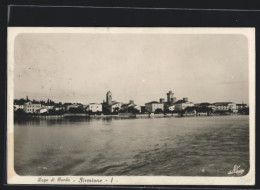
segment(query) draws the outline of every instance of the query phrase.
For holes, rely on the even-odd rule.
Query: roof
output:
[[[129,107],[134,107],[138,105],[134,104],[130,104],[132,103],[126,105]]]
[[[178,100],[178,101],[173,104],[176,104],[185,103],[185,101],[183,100]]]
[[[36,104],[42,104],[38,101],[28,101],[30,102],[26,102],[27,105],[27,103]]]
[[[234,103],[232,102],[218,102],[214,103],[214,105],[226,105]]]
[[[89,105],[102,105],[99,103],[89,103]]]
[[[72,103],[74,104],[66,105],[68,107],[73,107],[77,106],[80,107],[78,106],[83,106],[83,104],[77,103]]]
[[[43,108],[39,108],[38,110],[42,110],[46,109],[47,111],[47,108],[45,107],[41,107]]]
[[[163,104],[158,102],[156,102],[158,101],[152,101],[145,104]]]
[[[213,105],[207,102],[202,102],[204,103],[198,103],[198,106],[206,106]]]
[[[68,105],[72,105],[72,103],[64,103],[64,106]]]
[[[113,100],[112,105],[118,104],[122,104],[124,103],[118,102],[114,102]]]
[[[247,106],[247,104],[235,104],[238,106]]]
[[[173,104],[177,104],[186,103],[190,103],[192,102],[188,102],[183,100],[179,100]]]
[[[178,100],[178,101],[173,104],[187,103],[185,102],[187,101],[182,100]]]

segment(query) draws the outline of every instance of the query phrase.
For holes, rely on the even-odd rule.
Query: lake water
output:
[[[92,175],[123,175],[127,176],[132,175],[137,176],[152,175],[175,176],[228,176],[228,171],[233,169],[234,165],[239,165],[247,173],[249,169],[249,116],[239,116],[186,117],[182,118],[173,118],[119,119],[89,119],[83,118],[65,119],[38,119],[20,122],[15,122],[14,130],[15,142],[14,152],[15,160],[15,170],[20,175],[79,175],[83,176]]]

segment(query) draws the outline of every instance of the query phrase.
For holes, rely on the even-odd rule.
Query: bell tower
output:
[[[106,102],[108,105],[112,105],[112,94],[109,90],[106,95]]]

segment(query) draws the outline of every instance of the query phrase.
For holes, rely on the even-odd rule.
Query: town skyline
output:
[[[174,93],[172,94],[175,99],[176,102],[185,98],[189,100],[189,102],[195,103],[212,103],[227,102],[231,102],[235,103],[240,104],[240,103],[247,104],[247,103],[243,101],[241,102],[236,102],[231,100],[225,101],[215,101],[211,102],[204,100],[205,101],[196,102],[192,101],[189,97],[186,96],[182,97],[179,98],[175,96],[175,93],[171,90],[167,91],[165,94],[165,96],[159,97],[157,99],[151,100],[147,100],[144,104],[140,104],[134,99],[130,99],[123,101],[115,99],[113,94],[114,93],[109,90],[105,93],[104,99],[103,97],[102,101],[98,101],[86,102],[86,103],[78,101],[62,101],[50,98],[41,99],[33,97],[31,97],[27,95],[24,97],[18,97],[13,99],[17,100],[22,99],[27,100],[34,101],[32,100],[39,101],[44,101],[49,102],[47,101],[52,101],[56,103],[79,103],[83,105],[91,104],[92,103],[96,103],[100,104],[108,102],[107,101],[106,93],[110,92],[112,96],[112,100],[113,102],[130,103],[128,102],[133,101],[137,104],[140,105],[144,105],[147,103],[155,101],[156,102],[160,102],[161,99],[163,99],[166,103],[168,99],[168,95],[166,95],[170,92]]]
[[[113,94],[113,100],[127,102],[132,99],[137,103],[142,105],[150,101],[159,101],[159,98],[166,98],[166,93],[171,89],[177,98],[189,97],[191,102],[225,102],[229,101],[249,104],[248,53],[247,39],[243,35],[205,34],[201,35],[189,34],[182,35],[178,34],[127,34],[115,35],[109,34],[20,34],[15,41],[15,53],[14,98],[20,98],[27,95],[32,98],[44,100],[48,98],[56,101],[67,102],[80,102],[84,104],[94,102],[101,103],[105,98],[104,94],[110,90]]]
[[[30,99],[27,95],[26,99],[14,99],[14,110],[17,116],[25,114],[53,114],[61,115],[66,113],[103,114],[107,115],[110,114],[115,114],[126,113],[131,114],[150,113],[162,113],[166,114],[169,113],[173,114],[174,112],[182,115],[184,113],[182,112],[196,114],[202,112],[205,114],[205,112],[209,115],[214,112],[214,114],[229,114],[233,113],[235,114],[240,113],[244,114],[248,112],[248,108],[247,104],[240,104],[233,102],[218,102],[210,103],[206,102],[194,103],[189,101],[188,97],[184,97],[181,99],[177,99],[174,94],[171,90],[166,93],[167,98],[160,98],[159,101],[153,101],[147,102],[143,105],[137,104],[133,99],[128,102],[125,102],[113,100],[113,96],[111,91],[106,92],[106,99],[101,103],[94,102],[86,105],[79,102],[75,103],[76,102],[56,102],[50,99],[46,101],[42,100]]]

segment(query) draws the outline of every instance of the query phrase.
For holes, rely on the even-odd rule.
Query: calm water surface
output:
[[[20,175],[132,175],[139,176],[137,175],[194,176],[227,176],[228,171],[233,169],[234,165],[239,165],[244,169],[246,174],[249,169],[249,116],[214,116],[212,117],[161,118],[151,119],[152,118],[143,119],[126,119],[122,120],[116,119],[108,119],[91,120],[82,118],[72,119],[60,119],[46,120],[42,119],[19,122],[15,122],[14,130],[15,140],[14,154],[15,158],[15,170]]]

